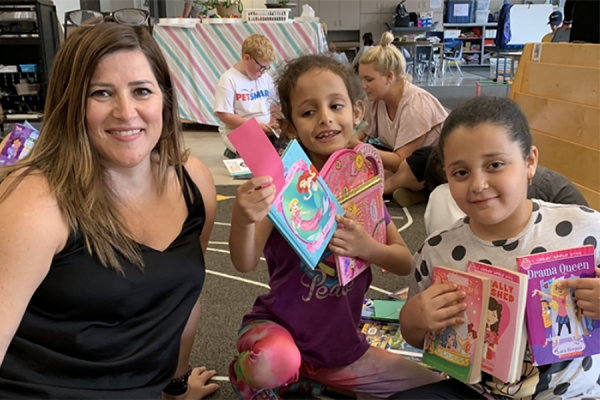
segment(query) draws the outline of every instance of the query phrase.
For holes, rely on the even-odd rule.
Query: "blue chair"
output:
[[[446,39],[444,48],[445,50],[449,44],[450,46],[450,53],[444,56],[444,64],[442,67],[445,71],[446,65],[451,73],[453,73],[448,62],[453,61],[462,78],[464,76],[460,67],[460,63],[462,62],[462,49],[463,45],[462,41],[458,40],[452,40]]]

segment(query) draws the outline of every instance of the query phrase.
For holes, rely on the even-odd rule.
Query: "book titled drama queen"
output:
[[[574,299],[574,289],[563,289],[558,283],[571,279],[586,278],[596,279],[594,252],[593,246],[583,246],[574,248],[536,254],[517,258],[518,271],[528,275],[528,292],[526,310],[527,331],[534,365],[543,365],[596,354],[600,353],[600,321],[585,317]]]

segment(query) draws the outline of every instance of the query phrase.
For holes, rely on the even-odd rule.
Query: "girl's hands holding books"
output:
[[[367,251],[369,250],[369,241],[375,241],[365,230],[363,226],[351,215],[347,213],[343,216],[336,216],[336,221],[339,225],[332,238],[329,245],[330,250],[336,254],[342,256],[351,257],[355,257],[363,259],[368,259]]]
[[[267,176],[253,178],[238,187],[235,202],[233,208],[233,214],[237,220],[241,219],[244,224],[249,224],[256,223],[264,219],[268,213],[275,197],[275,187],[272,183],[272,178]]]
[[[412,317],[420,330],[431,331],[442,329],[450,325],[463,323],[466,321],[462,316],[463,311],[468,307],[463,301],[466,296],[465,292],[458,291],[456,284],[434,284],[422,292],[407,301],[403,309],[407,307],[412,310]]]
[[[594,319],[600,319],[600,268],[596,267],[596,278],[582,278],[565,280],[557,284],[562,288],[575,289],[574,298],[578,308],[582,310],[584,316]]]

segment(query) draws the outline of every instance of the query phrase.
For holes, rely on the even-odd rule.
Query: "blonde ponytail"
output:
[[[413,78],[408,74],[406,72],[406,61],[400,50],[393,44],[394,36],[391,32],[388,31],[383,33],[383,34],[378,45],[373,47],[363,54],[359,61],[359,64],[374,64],[376,70],[382,75],[386,75],[392,71],[395,75],[397,80],[406,80],[410,82]]]
[[[388,31],[387,31],[383,33],[379,44],[382,47],[386,47],[391,45],[394,40],[394,37],[392,33]]]

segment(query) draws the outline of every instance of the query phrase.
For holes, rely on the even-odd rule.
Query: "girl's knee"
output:
[[[291,335],[281,326],[273,324],[266,329],[255,331],[251,342],[246,338],[245,350],[241,351],[234,368],[237,373],[237,379],[245,381],[250,385],[257,388],[272,388],[297,381],[301,362],[301,355]],[[245,333],[240,339],[244,339]]]

